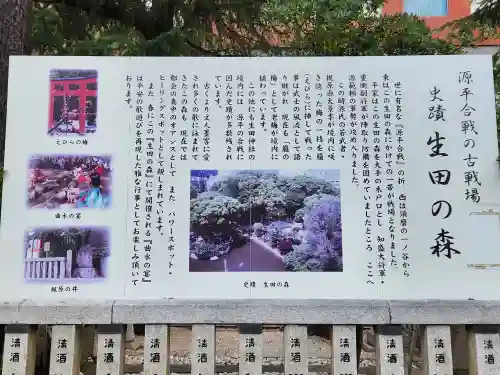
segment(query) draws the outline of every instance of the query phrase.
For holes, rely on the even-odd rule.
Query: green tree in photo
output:
[[[243,211],[243,205],[236,199],[220,194],[209,192],[200,194],[190,202],[191,207],[190,212],[190,224],[192,229],[197,235],[210,238],[214,235],[221,235],[227,238],[231,237],[241,223]]]
[[[284,257],[284,263],[291,271],[342,271],[343,267],[342,258],[341,209],[340,199],[332,196],[325,195],[320,198],[316,197],[311,200],[305,209],[304,218],[304,227],[307,231],[307,235],[305,239],[295,250]]]
[[[303,174],[295,176],[280,178],[277,184],[280,190],[286,193],[286,204],[287,214],[290,216],[297,216],[297,212],[301,210],[305,203],[305,199],[306,199],[317,194],[324,194],[336,196],[339,196],[340,192],[339,189],[334,187],[330,182],[318,177]]]

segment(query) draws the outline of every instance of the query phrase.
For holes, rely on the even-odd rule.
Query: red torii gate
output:
[[[86,124],[86,104],[89,97],[97,98],[97,89],[89,89],[87,84],[91,84],[91,87],[97,88],[97,76],[90,77],[60,78],[50,79],[50,89],[49,122],[49,131],[59,122],[54,118],[55,98],[58,97],[65,98],[72,97],[79,97],[79,102],[78,114],[79,120],[79,133],[84,135]]]

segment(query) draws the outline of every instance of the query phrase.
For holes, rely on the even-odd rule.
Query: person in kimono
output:
[[[107,208],[109,204],[109,197],[104,192],[101,182],[101,176],[96,172],[94,172],[89,175],[90,185],[89,189],[81,193],[80,194],[75,202],[76,208]]]
[[[104,168],[102,163],[100,161],[95,169],[96,172],[101,176],[102,176],[104,172]]]
[[[45,175],[41,170],[40,168],[35,168],[32,174],[32,177],[31,177],[33,184],[36,184],[44,182],[48,180],[48,179]]]

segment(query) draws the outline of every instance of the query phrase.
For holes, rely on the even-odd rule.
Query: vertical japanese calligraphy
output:
[[[248,159],[252,161],[256,159],[256,134],[258,123],[258,119],[256,109],[255,90],[249,87],[250,83],[246,82],[246,86],[242,83],[244,90],[242,97],[242,101],[247,105],[243,108],[246,108],[247,122],[247,136],[248,142],[246,146],[247,151],[248,155]],[[242,112],[245,113],[245,110]]]
[[[286,326],[284,332],[285,355],[284,362],[284,372],[287,374],[291,373],[305,375],[307,372],[308,363],[307,356],[308,352],[307,348],[308,344],[307,335],[307,328],[304,326]]]
[[[247,146],[248,142],[246,139],[248,134],[247,117],[245,111],[247,107],[243,105],[244,101],[245,93],[245,84],[243,75],[240,74],[235,77],[236,81],[236,100],[235,104],[236,114],[236,129],[235,133],[236,139],[235,138],[236,146],[236,159],[241,161],[247,159],[246,157],[248,149]]]
[[[5,335],[4,350],[2,368],[2,373],[15,374],[22,374],[28,371],[34,372],[35,365],[36,351],[33,343],[36,338],[36,333],[32,329],[21,331],[22,332],[17,331],[11,332],[7,328]]]
[[[190,138],[192,134],[192,125],[190,119],[191,115],[189,98],[188,98],[190,91],[188,93],[188,79],[187,75],[183,74],[180,77],[181,83],[173,83],[177,85],[178,92],[174,91],[172,92],[177,94],[180,93],[177,98],[177,104],[180,108],[180,120],[177,124],[179,138],[179,161],[187,161],[191,156]],[[179,79],[177,77],[173,77],[175,82]]]
[[[260,87],[261,87],[264,98],[269,96],[268,103],[271,106],[267,107],[271,110],[271,117],[269,126],[271,133],[272,138],[271,139],[273,152],[272,157],[276,160],[280,159],[284,157],[283,151],[279,146],[280,142],[279,140],[281,133],[279,130],[278,121],[277,105],[276,80],[276,76],[274,75],[267,76],[262,74],[261,79]]]
[[[337,148],[335,145],[336,137],[335,119],[334,110],[335,86],[333,80],[333,76],[330,74],[326,74],[326,95],[325,99],[327,104],[327,117],[328,121],[327,126],[327,137],[326,142],[327,146],[326,151],[328,156],[326,160],[334,161],[336,157],[335,153]]]
[[[300,76],[297,74],[293,74],[292,80],[292,97],[293,123],[292,127],[293,131],[293,155],[292,159],[296,161],[301,160],[301,148],[302,144],[300,139],[301,135],[301,125],[305,115],[303,114],[302,107],[302,95],[303,85],[300,81]]]
[[[200,85],[199,78],[195,73],[192,77],[192,81],[190,89],[192,93],[192,102],[191,125],[191,137],[192,141],[191,154],[192,160],[200,160],[200,147],[201,143],[200,112]]]
[[[193,367],[193,371],[198,374],[202,374],[215,375],[215,326],[198,325],[193,327],[192,333],[191,366]]]
[[[96,360],[96,374],[101,375],[123,372],[124,352],[124,346],[123,333],[110,331],[103,329],[97,334],[97,352],[98,354]]]
[[[361,169],[364,206],[364,220],[365,248],[369,255],[369,259],[367,263],[368,272],[367,275],[367,283],[372,285],[375,284],[374,277],[374,258],[371,254],[374,248],[372,231],[373,221],[372,193],[370,166],[372,158],[371,134],[370,130],[372,125],[368,115],[367,121],[362,121],[360,125],[361,129],[361,158],[363,162],[360,167]],[[345,117],[342,112],[339,115],[340,138],[339,140],[341,153],[345,149],[345,145],[341,144],[346,130],[342,130]],[[344,101],[343,97],[344,93],[343,89],[343,85],[340,81],[338,94],[339,94],[338,102]],[[377,91],[372,89],[371,91],[372,97],[370,105],[372,106],[377,103],[376,99]],[[376,81],[371,85],[376,87]]]
[[[381,283],[385,283],[385,278],[387,274],[386,269],[386,254],[385,236],[380,232],[383,225],[383,219],[384,201],[383,197],[385,193],[384,189],[381,158],[382,146],[381,148],[383,134],[382,130],[384,125],[383,119],[391,112],[385,100],[387,99],[389,84],[389,76],[383,75],[382,87],[376,86],[377,82],[374,82],[372,93],[373,97],[372,133],[373,135],[373,171],[374,193],[375,197],[374,201],[375,205],[374,210],[376,217],[375,221],[377,225],[377,264],[378,274]]]
[[[18,337],[12,337],[11,339],[11,343],[10,347],[12,348],[11,351],[9,358],[9,362],[14,363],[18,363],[20,359],[19,350],[21,347],[21,339]]]
[[[278,90],[280,101],[279,99],[278,114],[279,117],[278,122],[278,129],[281,133],[280,142],[280,150],[283,160],[292,160],[292,151],[293,147],[292,140],[293,131],[292,127],[293,115],[289,113],[286,105],[288,104],[290,95],[290,87],[288,81],[288,77],[285,75],[281,77],[281,81]]]
[[[440,133],[437,126],[444,126],[448,124],[445,114],[447,110],[443,95],[438,87],[434,86],[429,90],[429,105],[428,118],[432,125],[431,130],[432,135],[429,137],[427,142],[429,158],[434,159],[445,158],[449,157],[446,146],[447,138]],[[431,254],[437,257],[443,256],[449,259],[454,255],[461,254],[461,252],[455,248],[454,236],[447,230],[442,227],[433,240],[433,245],[429,248],[432,250]],[[447,200],[437,198],[431,206],[431,212],[433,217],[443,220],[448,219],[452,214],[453,207]],[[435,185],[448,185],[451,177],[451,172],[447,170],[428,171],[430,182]]]
[[[395,164],[397,176],[397,187],[399,191],[403,190],[407,187],[405,175],[406,171],[405,128],[403,116],[403,86],[399,80],[394,83],[395,111],[395,128],[396,142],[397,146],[396,151]],[[406,278],[410,275],[409,271],[410,265],[409,261],[410,259],[408,247],[408,239],[409,235],[408,226],[408,214],[407,197],[405,193],[399,193],[396,206],[399,218],[399,224],[400,230],[398,247],[401,252],[401,263],[403,270],[403,274]],[[390,239],[394,241],[394,228],[391,227],[393,220],[393,213],[390,211],[389,223]],[[390,201],[396,197],[392,192],[393,186],[389,183],[388,190],[388,207]],[[393,153],[390,144],[392,142],[387,142],[387,147],[389,151],[388,158],[393,162]],[[392,241],[391,243],[391,249],[394,247]],[[393,167],[392,162],[388,166]],[[393,181],[390,177],[388,180]],[[392,175],[392,171],[388,175]]]
[[[79,348],[76,343],[79,339],[80,335],[80,331],[74,326],[69,325],[65,326],[58,325],[52,327],[51,343],[51,359],[50,363],[49,374],[69,374],[74,373],[75,364],[79,361],[79,352],[77,355],[77,349]]]
[[[217,76],[216,78],[217,84],[216,82],[215,86],[218,90],[223,84],[224,94],[224,109],[226,124],[226,132],[225,136],[226,150],[226,160],[233,160],[233,153],[235,150],[235,142],[234,135],[235,137],[234,119],[233,96],[234,95],[233,88],[232,75],[227,75],[224,77]],[[222,78],[224,78],[222,84],[220,83]]]
[[[425,355],[427,358],[425,361],[425,371],[430,374],[453,374],[452,350],[450,326],[442,326],[437,325],[433,326],[429,326],[425,327],[422,344],[426,346]]]
[[[170,75],[170,89],[171,105],[170,110],[171,112],[169,128],[169,145],[167,154],[169,162],[167,169],[167,209],[168,213],[167,228],[168,275],[172,275],[174,268],[174,263],[176,243],[176,237],[174,233],[176,222],[176,187],[175,178],[177,171],[177,161],[183,157],[179,153],[179,149],[182,149],[186,138],[181,138],[181,145],[178,144],[179,133],[178,126],[179,103],[177,98],[178,92],[178,88],[176,82],[178,77],[174,75]],[[181,131],[181,137],[183,136]]]
[[[143,268],[141,280],[144,283],[151,283],[151,266],[154,243],[153,237],[154,231],[154,207],[157,205],[156,200],[156,192],[154,192],[156,187],[155,174],[157,170],[156,155],[157,157],[156,123],[157,111],[155,97],[157,95],[155,86],[156,82],[150,81],[147,84],[146,96],[147,106],[147,120],[145,128],[145,157],[146,167],[144,173],[145,185],[144,194],[144,225],[143,252],[142,268]]]
[[[304,79],[304,92],[303,96],[304,98],[302,107],[304,111],[303,129],[304,137],[301,143],[304,147],[305,152],[303,155],[303,160],[312,160],[313,145],[312,144],[312,121],[313,123],[312,94],[312,78],[310,73],[306,73]]]
[[[401,120],[401,91],[393,93],[396,100],[391,96],[392,86],[388,76],[385,74],[383,84],[384,98],[383,109],[384,121],[382,134],[384,140],[381,149],[381,162],[383,166],[381,174],[385,182],[384,186],[385,192],[383,201],[385,205],[384,209],[387,217],[385,219],[388,232],[387,238],[383,237],[385,244],[384,248],[390,258],[390,266],[394,269],[398,269],[398,261],[397,256],[398,250],[396,246],[397,241],[396,236],[396,219],[395,188],[394,183],[395,179],[393,154],[395,150],[393,140],[396,140],[394,121]],[[400,160],[398,165],[400,169],[404,171],[404,146],[403,142],[399,142]],[[395,109],[396,114],[392,113]],[[398,87],[401,84],[397,83]],[[402,245],[398,243],[398,246]]]
[[[133,148],[134,154],[133,179],[134,190],[133,193],[133,229],[131,234],[133,246],[131,273],[131,283],[135,286],[140,283],[142,270],[141,263],[141,249],[143,240],[141,236],[144,230],[142,220],[141,204],[143,201],[143,195],[144,195],[142,183],[143,175],[143,136],[144,116],[143,112],[144,104],[144,87],[142,74],[135,77],[135,102],[133,105],[134,113],[134,144]],[[128,80],[133,78],[126,78]]]
[[[474,102],[475,94],[475,85],[471,71],[461,71],[458,75],[458,81],[460,89],[460,97],[462,105],[460,111],[461,130],[464,136],[464,151],[463,158],[465,170],[464,173],[464,181],[465,185],[464,200],[472,202],[476,204],[481,201],[480,186],[481,188],[481,181],[479,177],[479,173],[476,169],[476,165],[478,158],[475,154],[476,143],[479,134],[478,132],[479,128],[476,124],[476,118],[477,116]]]
[[[205,161],[209,161],[210,157],[211,147],[211,125],[210,106],[210,88],[215,84],[208,82],[204,82],[203,101],[203,124],[202,151],[202,159]]]
[[[106,363],[113,363],[115,360],[114,354],[115,343],[113,338],[104,338],[104,346],[105,350],[103,354],[103,362]]]
[[[162,237],[164,234],[164,230],[165,224],[164,220],[165,200],[165,180],[166,170],[165,145],[166,141],[168,108],[167,87],[168,85],[166,75],[160,75],[159,80],[159,85],[158,96],[159,100],[158,105],[157,132],[158,132],[157,149],[155,150],[157,163],[156,176],[156,184],[157,188],[156,195],[156,206],[153,210],[156,211],[156,230]]]
[[[145,330],[144,347],[144,372],[153,374],[162,372],[169,368],[169,327],[165,325],[148,325]]]

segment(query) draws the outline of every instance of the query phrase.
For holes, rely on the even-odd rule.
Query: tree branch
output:
[[[151,21],[149,16],[143,8],[141,13],[136,6],[128,7],[118,1],[104,0],[97,2],[90,0],[34,0],[34,2],[47,5],[63,5],[79,9],[89,14],[93,13],[105,19],[111,19],[120,22],[122,25],[134,28],[140,32],[148,39],[152,37],[150,31],[151,25]]]
[[[154,19],[150,20],[149,30],[151,30],[151,36],[155,37],[163,33],[172,29],[173,27],[175,11],[178,5],[176,0],[156,0],[152,2],[151,13],[155,15]],[[143,34],[147,39],[151,39],[151,37],[143,32]]]
[[[206,49],[205,48],[194,43],[187,38],[186,37],[185,41],[190,47],[206,55],[215,56],[221,56],[219,52]]]

